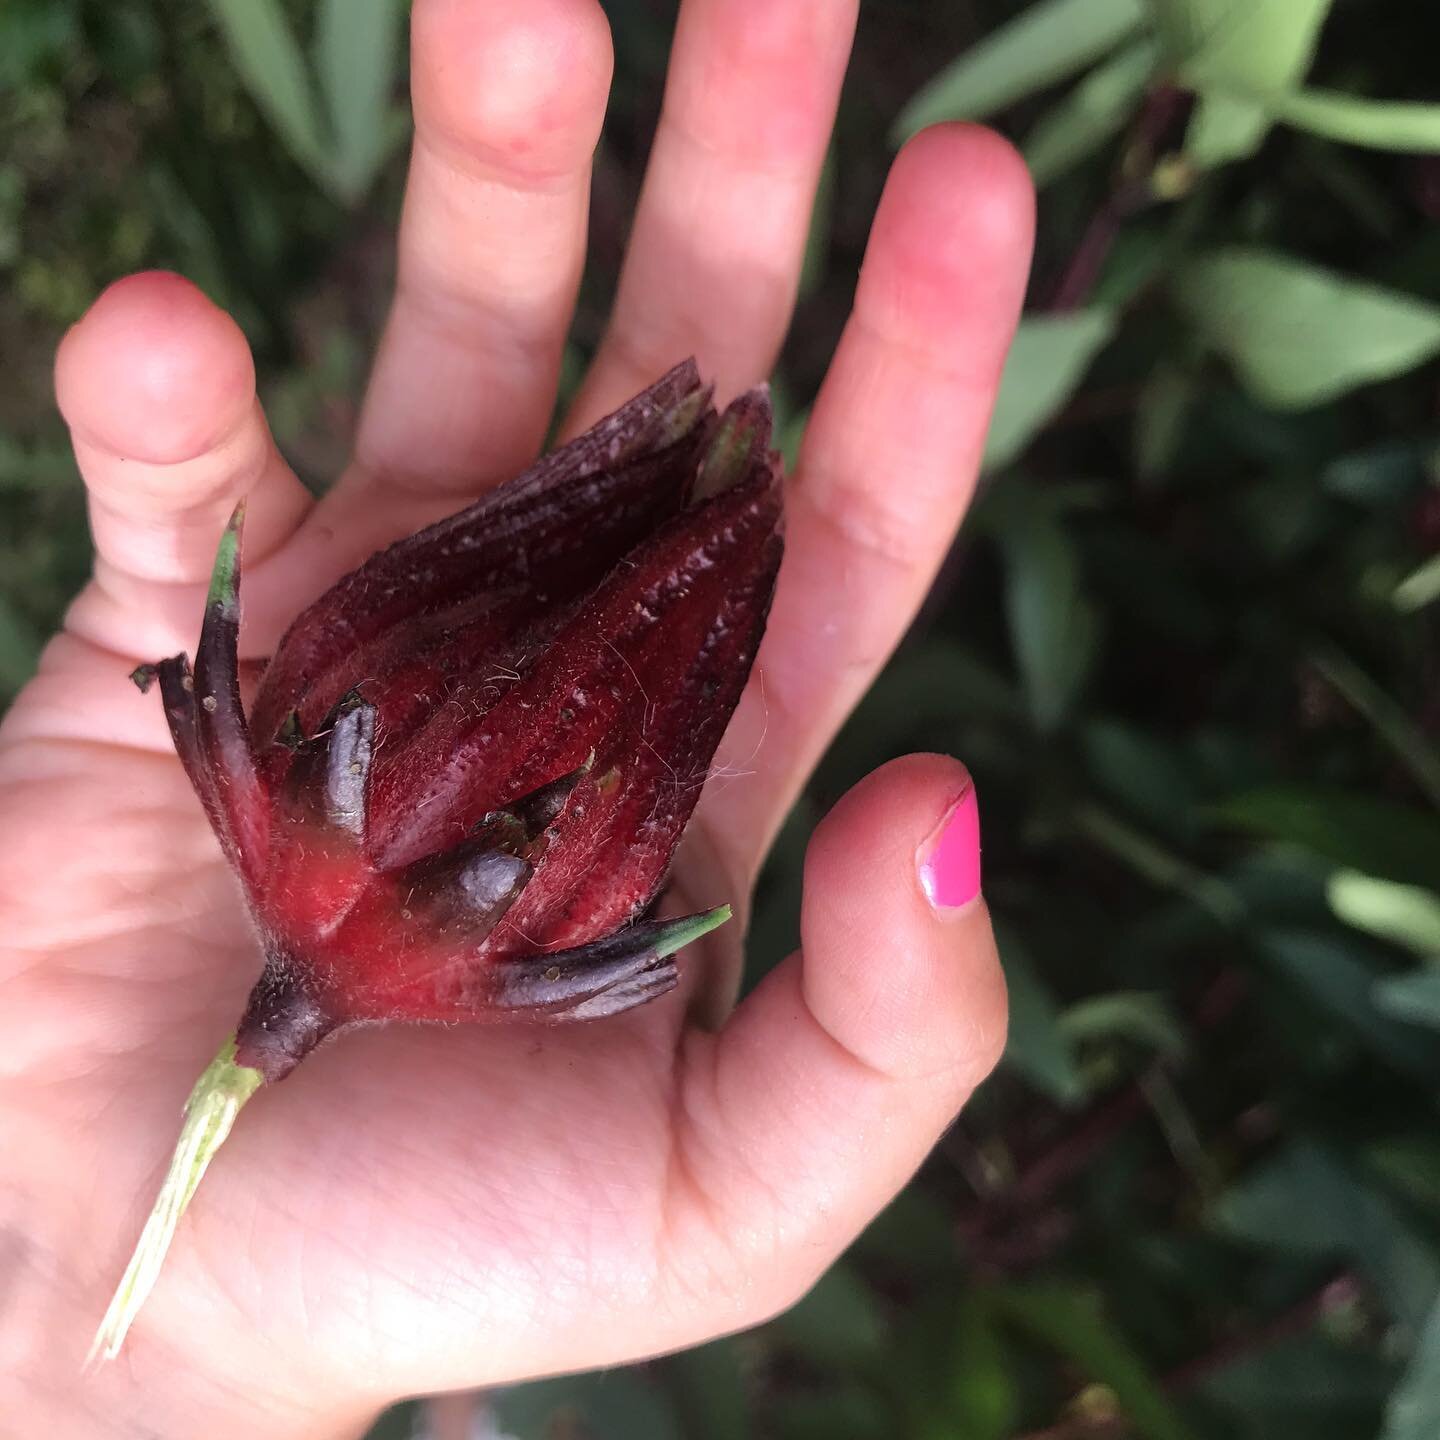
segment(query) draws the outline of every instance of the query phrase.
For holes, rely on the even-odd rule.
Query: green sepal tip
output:
[[[730,919],[732,914],[731,907],[727,904],[703,912],[661,924],[653,946],[653,954],[658,958],[668,957],[687,945],[716,929]]]
[[[238,602],[240,548],[247,502],[243,498],[236,505],[218,543],[206,604],[234,607]]]

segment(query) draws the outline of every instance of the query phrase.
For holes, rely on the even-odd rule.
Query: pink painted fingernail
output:
[[[980,841],[978,809],[973,784],[967,784],[963,792],[953,800],[936,828],[921,846],[917,855],[920,883],[931,905],[942,913],[968,905],[981,891]]]

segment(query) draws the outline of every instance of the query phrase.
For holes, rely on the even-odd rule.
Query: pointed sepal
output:
[[[243,499],[235,508],[217,549],[193,675],[195,739],[214,787],[214,813],[243,879],[251,888],[259,884],[265,868],[269,823],[267,799],[258,775],[240,695],[238,657],[240,558],[245,506]]]
[[[768,386],[763,385],[752,388],[735,399],[717,421],[701,458],[694,496],[701,500],[720,493],[743,480],[759,466],[766,464],[773,434],[773,410]]]
[[[533,955],[504,962],[494,967],[494,989],[490,1004],[506,1012],[528,1012],[531,1018],[582,1018],[575,1013],[588,1005],[588,1015],[617,1013],[672,989],[679,975],[669,957],[730,919],[730,907],[722,906],[710,911],[661,922],[641,922],[585,945],[546,955]]]
[[[393,670],[396,659],[422,650],[437,626],[450,630],[483,620],[517,591],[530,598],[542,592],[554,603],[584,592],[635,545],[688,502],[698,454],[714,412],[693,361],[686,361],[597,425],[462,511],[378,553],[316,600],[289,628],[265,673],[253,712],[253,730],[261,747],[269,745],[288,714],[303,705],[327,707],[364,676]]]

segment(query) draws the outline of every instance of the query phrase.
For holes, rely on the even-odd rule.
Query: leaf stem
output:
[[[1162,141],[1187,103],[1185,93],[1164,83],[1150,90],[1131,129],[1121,169],[1112,191],[1093,214],[1045,309],[1055,314],[1081,309],[1089,300],[1122,230],[1124,221],[1157,199],[1173,199],[1174,195],[1158,194],[1156,163]]]
[[[1312,662],[1322,675],[1373,728],[1380,739],[1407,768],[1432,805],[1440,810],[1440,758],[1422,731],[1402,705],[1389,695],[1364,671],[1339,649],[1327,645],[1317,649],[1311,656]]]
[[[118,1355],[128,1331],[153,1288],[180,1221],[208,1165],[229,1134],[238,1112],[264,1081],[259,1071],[236,1063],[234,1038],[228,1040],[195,1084],[185,1104],[181,1132],[164,1181],[128,1265],[97,1332],[86,1361],[87,1372]]]

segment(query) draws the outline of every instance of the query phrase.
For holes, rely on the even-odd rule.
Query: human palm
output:
[[[679,992],[606,1022],[550,1028],[391,1027],[347,1033],[255,1100],[214,1165],[121,1360],[81,1380],[84,1352],[155,1188],[188,1086],[237,1019],[260,963],[237,890],[172,751],[159,708],[125,679],[135,662],[193,647],[213,544],[236,497],[249,495],[242,652],[259,661],[300,606],[378,545],[452,510],[525,465],[545,433],[582,254],[590,159],[609,83],[609,37],[595,0],[415,0],[412,68],[417,135],[400,241],[399,281],[348,473],[314,504],[278,455],[257,406],[249,351],[234,324],[176,276],[137,275],[108,289],[61,346],[56,386],[90,493],[96,574],[0,731],[0,1138],[0,1372],[12,1378],[6,1413],[66,1435],[341,1436],[396,1396],[620,1362],[747,1326],[793,1301],[904,1181],[999,1052],[1005,1004],[983,908],[934,873],[933,836],[969,783],[958,764],[933,755],[895,762],[856,787],[818,829],[808,853],[801,949],[728,1016],[740,925],[682,953]],[[675,909],[743,901],[777,824],[820,752],[912,618],[967,503],[1029,259],[1029,189],[1014,153],[985,131],[942,126],[903,150],[881,201],[851,319],[815,408],[788,501],[787,555],[762,655],[676,865]],[[811,201],[854,23],[853,5],[832,0],[684,0],[666,99],[610,328],[565,428],[572,434],[691,352],[725,398],[768,374],[790,316]]]

